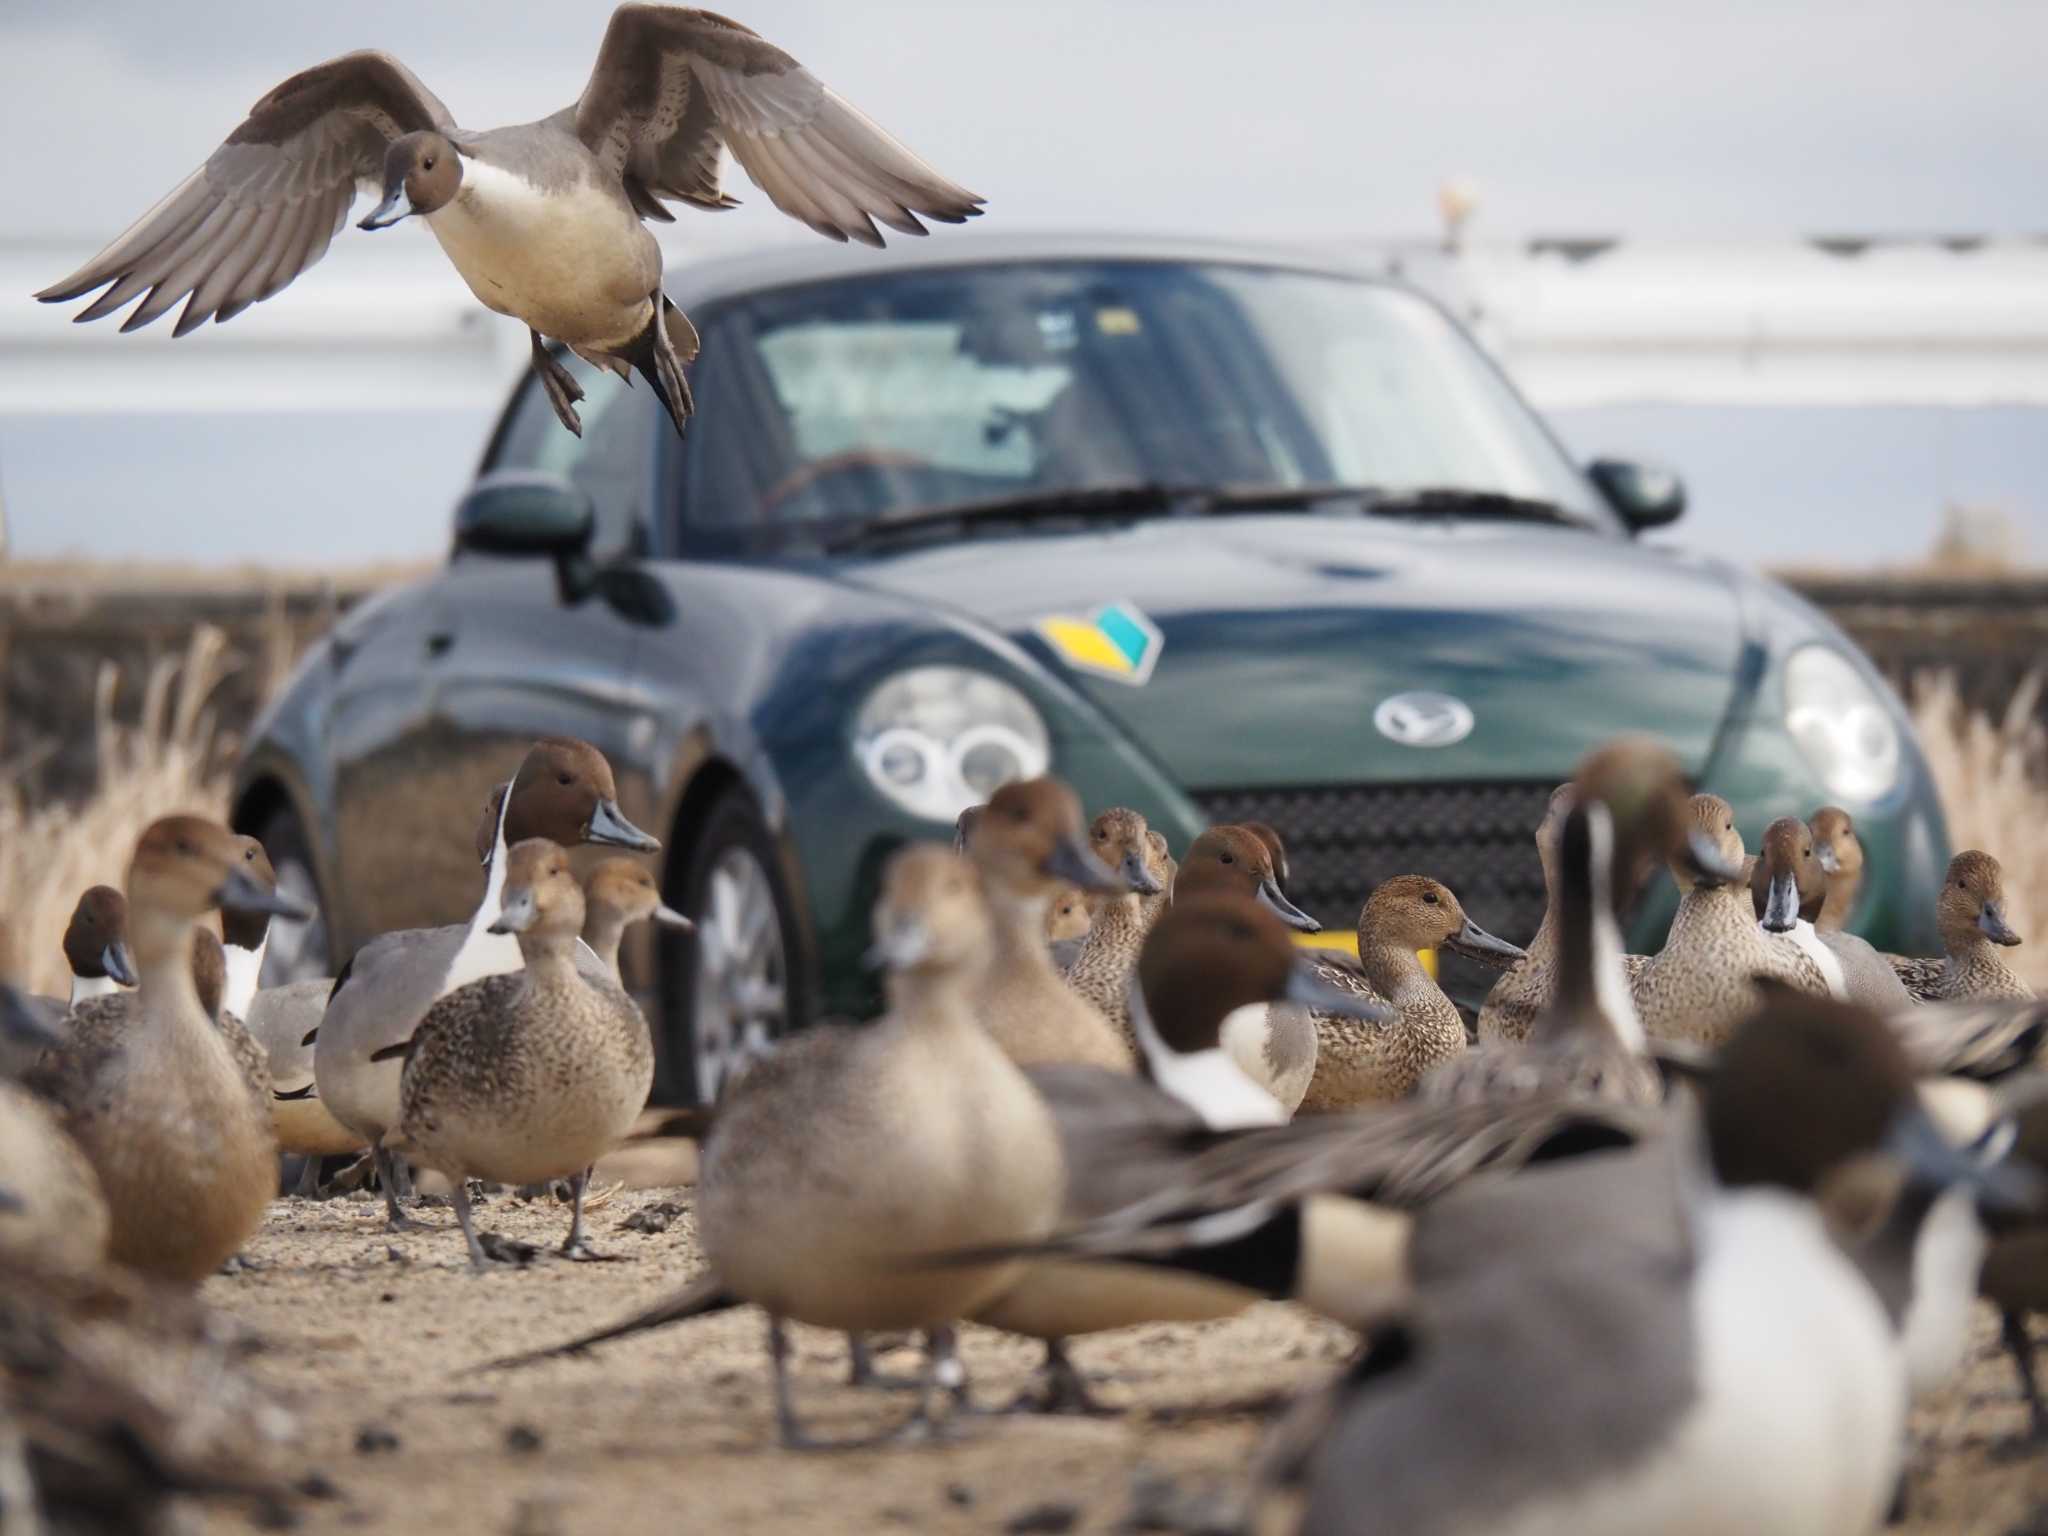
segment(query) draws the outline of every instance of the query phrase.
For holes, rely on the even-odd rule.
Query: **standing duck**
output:
[[[1123,879],[1089,851],[1078,800],[1071,788],[1052,778],[1005,784],[990,800],[967,832],[968,856],[980,871],[994,930],[992,960],[977,980],[976,1010],[985,1028],[1011,1060],[1022,1066],[1075,1062],[1129,1072],[1133,1055],[1105,1013],[1074,990],[1054,967],[1044,936],[1046,909],[1062,885],[1111,896],[1124,892]]]
[[[581,937],[613,980],[623,985],[619,954],[625,930],[638,922],[650,920],[683,932],[694,932],[695,924],[686,916],[667,905],[649,868],[634,858],[622,856],[604,859],[591,868],[584,884],[585,919]]]
[[[1456,1007],[1423,967],[1417,952],[1442,947],[1494,963],[1518,958],[1524,952],[1477,927],[1466,915],[1455,895],[1439,882],[1419,875],[1402,875],[1383,882],[1369,896],[1358,919],[1358,971],[1326,959],[1325,971],[1389,1003],[1399,1015],[1393,1023],[1374,1025],[1319,1016],[1315,1073],[1302,1101],[1303,1110],[1323,1112],[1410,1095],[1430,1069],[1464,1052],[1467,1042],[1464,1022]]]
[[[1015,1260],[988,1258],[952,1266],[920,1262],[940,1253],[1031,1243],[1051,1232],[1060,1211],[1064,1173],[1058,1135],[1045,1102],[977,1019],[980,974],[1001,949],[975,868],[936,844],[902,849],[886,865],[874,915],[874,957],[886,967],[887,1006],[880,1019],[858,1026],[823,1024],[788,1038],[733,1082],[707,1133],[697,1191],[698,1233],[709,1268],[681,1294],[547,1355],[750,1302],[766,1311],[777,1426],[784,1446],[817,1447],[797,1418],[789,1381],[788,1320],[851,1332],[921,1327],[936,1334],[921,1403],[906,1428],[924,1425],[929,1386],[950,1367],[949,1326],[1000,1294],[1021,1272]],[[977,848],[991,830],[1068,801],[1038,781],[999,790],[973,837]],[[1082,853],[1078,806],[1071,807],[1073,848]]]
[[[1951,859],[1936,906],[1937,924],[1946,955],[1937,960],[1892,956],[1885,957],[1908,990],[1921,1001],[1954,1001],[2001,998],[2031,999],[2034,992],[2011,969],[1996,948],[2018,946],[2023,940],[2006,919],[2002,867],[1990,854],[1970,849]]]
[[[153,823],[137,844],[127,883],[131,941],[140,975],[139,1007],[131,1012],[122,996],[87,1000],[71,1012],[66,1045],[35,1070],[28,1084],[52,1102],[98,1174],[111,1214],[109,1254],[114,1261],[165,1279],[196,1284],[237,1251],[259,1222],[276,1186],[276,1146],[269,1121],[267,1077],[252,1083],[247,1052],[230,1045],[228,1026],[203,1008],[193,977],[192,934],[213,907],[257,907],[300,918],[299,909],[248,877],[237,838],[212,822],[182,815]]]
[[[947,181],[789,56],[742,25],[709,12],[657,4],[621,4],[613,13],[589,80],[577,102],[537,122],[481,132],[459,129],[443,104],[399,60],[379,51],[355,51],[292,76],[267,94],[205,163],[85,266],[36,296],[60,303],[111,285],[77,318],[95,320],[144,295],[121,329],[146,325],[185,299],[174,335],[233,316],[278,292],[319,259],[346,219],[359,184],[381,188],[381,200],[359,225],[373,231],[419,215],[480,303],[529,326],[533,363],[563,424],[580,435],[580,386],[543,345],[547,336],[601,367],[644,375],[680,430],[693,407],[682,369],[697,353],[697,332],[661,291],[662,252],[642,221],[673,222],[664,200],[715,210],[735,205],[720,189],[721,152],[728,149],[778,208],[830,238],[882,245],[875,221],[907,234],[926,233],[916,215],[957,223],[980,212],[981,198]]]
[[[578,968],[577,943],[587,903],[563,848],[537,837],[511,848],[501,906],[491,931],[518,935],[524,967],[461,986],[432,1004],[410,1040],[372,1053],[372,1061],[404,1060],[398,1125],[385,1136],[385,1146],[446,1175],[473,1269],[484,1270],[490,1262],[474,1230],[465,1182],[472,1176],[520,1186],[568,1177],[574,1210],[563,1254],[584,1257],[582,1204],[591,1163],[622,1141],[644,1107],[653,1078],[653,1046],[645,1017],[611,975],[591,978]]]
[[[1120,875],[1129,891],[1097,899],[1089,927],[1076,956],[1065,972],[1069,985],[1117,1026],[1120,1034],[1129,1040],[1128,985],[1148,930],[1167,891],[1170,860],[1162,838],[1156,840],[1142,814],[1120,806],[1099,814],[1089,828],[1089,846],[1095,857]]]
[[[1751,878],[1752,905],[1763,931],[1789,936],[1812,958],[1826,979],[1832,995],[1887,1013],[1912,1007],[1915,1001],[1885,958],[1859,936],[1838,929],[1822,930],[1817,923],[1831,885],[1818,856],[1819,843],[1809,824],[1794,817],[1782,817],[1767,826],[1760,855],[1755,862]]]
[[[1715,853],[1715,867],[1709,868],[1697,857],[1692,836],[1679,843],[1670,868],[1682,894],[1664,946],[1641,970],[1632,987],[1636,1008],[1650,1037],[1719,1046],[1738,1022],[1755,1011],[1761,999],[1754,979],[1762,975],[1816,996],[1830,993],[1826,978],[1814,960],[1792,940],[1760,929],[1745,878],[1745,849],[1728,801],[1703,793],[1688,801],[1685,818],[1691,833],[1702,835]]]
[[[409,1224],[397,1201],[397,1170],[382,1138],[398,1121],[400,1068],[394,1061],[376,1059],[374,1053],[409,1039],[432,1003],[461,986],[520,967],[522,950],[512,935],[495,931],[505,879],[506,851],[513,843],[540,836],[565,846],[599,842],[643,852],[659,848],[659,842],[633,826],[619,810],[613,772],[601,752],[582,740],[544,737],[528,751],[510,785],[493,792],[479,840],[486,881],[480,904],[467,923],[385,934],[362,945],[337,978],[317,1031],[314,1063],[317,1094],[331,1116],[373,1149],[386,1197],[388,1222],[396,1228]]]
[[[1849,812],[1837,806],[1824,806],[1813,814],[1808,824],[1814,840],[1815,854],[1827,883],[1827,894],[1818,915],[1812,921],[1823,932],[1841,931],[1856,910],[1865,868],[1865,852]]]

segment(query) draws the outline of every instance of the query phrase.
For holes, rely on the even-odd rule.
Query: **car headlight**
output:
[[[1901,737],[1888,708],[1860,671],[1840,652],[1824,644],[1809,644],[1792,653],[1785,666],[1786,728],[1828,791],[1843,800],[1868,802],[1883,798],[1898,782],[1902,757]]]
[[[964,666],[935,665],[912,668],[888,677],[869,694],[856,715],[853,746],[860,764],[875,787],[906,811],[935,822],[950,823],[967,807],[981,803],[1006,782],[1043,775],[1050,760],[1049,734],[1041,715],[1020,690],[993,676]]]

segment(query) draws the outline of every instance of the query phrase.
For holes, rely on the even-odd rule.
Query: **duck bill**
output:
[[[1777,934],[1789,933],[1795,928],[1798,918],[1799,898],[1795,879],[1790,872],[1779,872],[1771,878],[1767,891],[1765,910],[1760,925],[1767,931]]]
[[[389,227],[416,213],[407,195],[402,181],[396,186],[388,190],[380,203],[357,224],[360,230],[373,231]]]
[[[215,895],[215,905],[238,912],[267,914],[295,921],[306,921],[311,915],[309,911],[280,892],[266,887],[239,869],[231,869]]]
[[[24,1047],[48,1049],[60,1046],[66,1038],[59,1028],[28,1005],[21,994],[10,986],[0,985],[0,1038]]]
[[[1315,933],[1322,931],[1321,923],[1292,904],[1282,892],[1276,880],[1269,876],[1262,879],[1256,893],[1256,900],[1277,916],[1288,926],[1302,932]]]
[[[1125,855],[1119,866],[1120,873],[1131,890],[1141,895],[1148,896],[1159,895],[1163,889],[1162,883],[1145,865],[1142,859],[1134,852]]]
[[[657,924],[675,929],[682,932],[694,932],[697,925],[686,915],[664,903],[657,906],[652,914],[652,918]]]
[[[598,801],[585,834],[585,842],[614,846],[645,853],[660,851],[660,841],[637,828],[624,815],[614,800],[605,798]]]
[[[1902,1165],[1913,1183],[1931,1190],[1964,1189],[1971,1194],[1980,1211],[1989,1216],[2033,1217],[2048,1208],[2048,1179],[2028,1163],[1956,1146],[1947,1138],[1916,1097],[1897,1113],[1887,1134],[1884,1149]]]
[[[538,905],[532,890],[523,888],[507,892],[503,898],[499,915],[489,928],[489,933],[502,935],[523,933],[532,927],[538,916]]]
[[[933,951],[930,930],[920,921],[904,921],[891,924],[878,933],[864,957],[864,963],[872,970],[903,970],[919,964]]]
[[[1041,865],[1041,874],[1067,882],[1084,891],[1115,895],[1124,894],[1130,889],[1123,876],[1106,864],[1078,840],[1063,837],[1056,841],[1050,853]]]
[[[1466,918],[1459,931],[1443,942],[1445,947],[1469,959],[1497,964],[1521,959],[1526,954],[1522,948],[1492,935]]]
[[[1823,873],[1831,877],[1838,875],[1843,871],[1839,856],[1832,845],[1823,843],[1818,845],[1815,852],[1816,859]]]
[[[1389,1023],[1399,1018],[1399,1012],[1380,1000],[1363,992],[1337,986],[1323,978],[1312,955],[1304,953],[1296,956],[1290,966],[1286,984],[1280,1000],[1308,1007],[1318,1012],[1376,1023]]]
[[[2004,946],[2016,946],[2022,943],[2021,936],[2006,922],[2001,902],[1991,902],[1985,904],[1977,920],[1979,927],[1992,942]]]
[[[1715,842],[1702,831],[1692,830],[1687,833],[1681,851],[1681,859],[1696,879],[1709,884],[1733,884],[1742,882],[1747,877],[1741,861],[1729,861]]]
[[[134,987],[139,984],[139,978],[128,946],[124,940],[117,939],[105,946],[100,954],[100,965],[105,974],[121,986]]]

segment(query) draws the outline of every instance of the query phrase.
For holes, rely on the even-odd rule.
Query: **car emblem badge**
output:
[[[1142,686],[1149,678],[1164,644],[1159,630],[1133,602],[1119,601],[1103,605],[1086,619],[1056,614],[1037,620],[1036,630],[1069,666],[1134,686]]]
[[[1449,746],[1465,739],[1473,731],[1475,722],[1471,709],[1462,701],[1450,695],[1426,690],[1396,694],[1381,701],[1373,712],[1373,723],[1379,732],[1392,741],[1412,748],[1435,748]]]

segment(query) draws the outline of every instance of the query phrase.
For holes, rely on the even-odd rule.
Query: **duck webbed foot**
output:
[[[580,438],[582,432],[581,421],[574,405],[585,397],[585,391],[566,368],[547,348],[540,334],[530,329],[533,368],[540,380],[550,402],[563,425]]]

